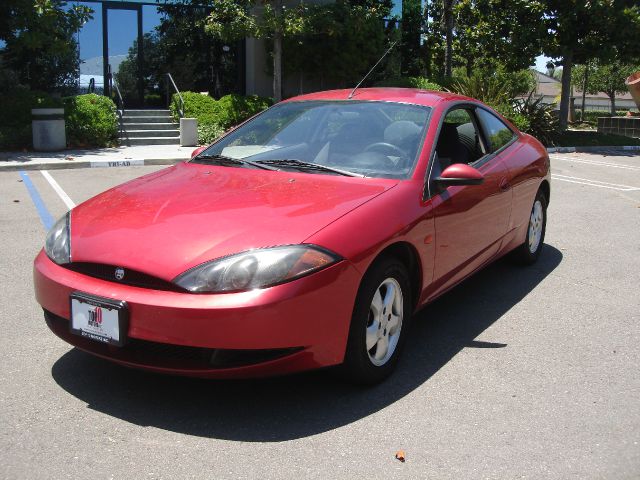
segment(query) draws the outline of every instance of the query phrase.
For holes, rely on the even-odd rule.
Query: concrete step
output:
[[[164,130],[131,130],[127,129],[119,132],[119,138],[128,138],[151,137],[174,137],[179,136],[180,133],[178,129]]]
[[[127,123],[169,123],[173,121],[172,117],[168,116],[132,116],[126,115],[122,117],[122,122],[126,124]]]
[[[121,129],[128,130],[171,130],[178,129],[179,125],[176,123],[167,122],[163,123],[142,123],[133,122],[129,123],[125,123],[121,124]]]
[[[124,114],[126,116],[171,116],[170,110],[166,109],[125,109]]]
[[[174,137],[144,137],[138,138],[120,139],[120,144],[130,146],[139,145],[179,145],[180,141],[179,136]]]

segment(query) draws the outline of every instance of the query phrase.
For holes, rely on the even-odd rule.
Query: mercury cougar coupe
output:
[[[413,313],[495,259],[509,253],[525,263],[535,263],[542,250],[550,191],[549,156],[541,144],[481,102],[455,94],[411,89],[374,88],[319,92],[285,100],[252,118],[208,146],[196,150],[190,160],[127,182],[78,205],[55,224],[34,263],[35,293],[49,328],[66,342],[94,355],[127,366],[174,374],[216,378],[268,376],[338,365],[349,378],[362,383],[377,383],[393,372],[405,344]]]

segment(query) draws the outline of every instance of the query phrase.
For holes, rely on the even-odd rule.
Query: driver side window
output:
[[[485,154],[484,149],[481,143],[476,121],[471,111],[466,108],[458,108],[448,112],[443,121],[436,146],[436,156],[434,160],[433,177],[436,177],[450,165],[458,163],[472,164]]]

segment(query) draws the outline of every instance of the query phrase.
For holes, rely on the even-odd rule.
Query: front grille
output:
[[[123,347],[117,347],[90,340],[86,338],[73,334],[69,330],[69,321],[44,309],[45,320],[50,329],[57,335],[69,343],[81,349],[99,356],[136,365],[143,366],[177,369],[202,370],[223,369],[253,365],[277,359],[301,351],[302,347],[275,349],[243,350],[203,348],[160,343],[130,338]]]
[[[124,276],[121,281],[116,278],[115,273],[119,267],[111,265],[83,262],[74,262],[64,265],[64,267],[81,274],[115,283],[143,288],[168,291],[186,292],[186,290],[170,282],[141,272],[129,269],[124,269]]]

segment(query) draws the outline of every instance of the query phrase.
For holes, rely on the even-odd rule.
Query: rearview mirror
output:
[[[476,169],[466,164],[452,164],[442,172],[440,176],[433,179],[435,183],[443,188],[450,186],[467,185],[478,185],[484,183],[484,176]]]

